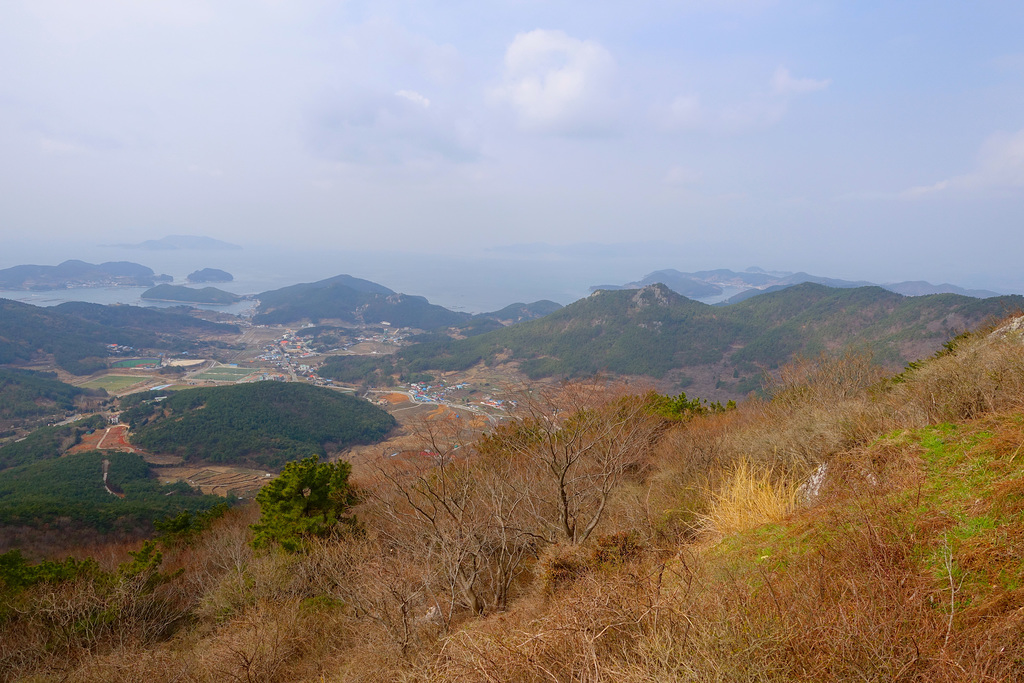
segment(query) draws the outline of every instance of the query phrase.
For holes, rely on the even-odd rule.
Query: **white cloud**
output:
[[[738,101],[709,106],[704,104],[703,99],[697,94],[678,95],[658,115],[666,129],[703,129],[729,133],[735,133],[766,128],[776,124],[783,119],[795,97],[827,88],[832,79],[795,78],[787,68],[779,65],[769,81],[767,89],[763,86]]]
[[[706,114],[702,107],[699,96],[693,95],[676,97],[669,106],[668,115],[671,123],[679,127],[689,128],[698,127],[705,123],[706,119]]]
[[[515,110],[520,126],[529,131],[569,134],[590,134],[607,132],[614,127],[618,112],[614,89],[616,66],[611,54],[598,42],[573,38],[561,31],[538,29],[517,35],[506,51],[504,62],[504,83],[490,92],[495,100],[509,104]]]
[[[784,96],[808,93],[822,90],[828,87],[831,83],[831,79],[824,79],[818,80],[810,78],[795,78],[786,67],[780,66],[776,70],[771,81],[772,89],[776,94]]]
[[[1024,188],[1024,128],[1014,133],[999,132],[991,136],[983,143],[977,157],[976,168],[971,172],[942,180],[932,184],[911,187],[898,194],[905,199],[917,199],[940,194],[975,191],[992,188]]]
[[[400,90],[395,93],[396,96],[427,109],[430,105],[430,100],[421,94],[417,92],[409,90]]]

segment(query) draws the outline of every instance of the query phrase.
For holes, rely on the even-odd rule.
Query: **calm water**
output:
[[[53,265],[74,257],[94,264],[109,261],[129,261],[148,266],[157,273],[174,276],[174,284],[184,284],[187,274],[204,267],[223,269],[233,274],[235,281],[210,285],[238,294],[254,294],[302,282],[312,282],[344,273],[376,282],[399,292],[427,297],[429,301],[451,309],[475,313],[497,310],[511,303],[549,299],[565,305],[588,295],[590,286],[635,280],[666,263],[651,258],[545,259],[486,257],[474,258],[401,253],[247,248],[235,251],[155,251],[87,246],[69,247],[59,246],[47,249],[31,248],[7,249],[0,257],[0,269],[27,263]],[[147,306],[170,306],[175,304],[143,301],[140,297],[145,288],[111,287],[35,292],[0,292],[0,296],[41,306],[54,305],[67,301],[84,301],[103,304],[120,303]],[[229,306],[203,306],[210,309],[238,313],[251,306],[251,301]]]

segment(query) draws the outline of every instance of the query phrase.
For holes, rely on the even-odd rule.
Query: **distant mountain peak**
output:
[[[662,283],[656,283],[639,288],[632,298],[632,303],[635,308],[643,308],[650,305],[665,307],[669,305],[673,300],[680,297],[668,287]]]
[[[103,246],[151,250],[241,250],[241,246],[205,236],[185,235],[169,235],[160,239],[148,240],[139,243],[104,245]]]

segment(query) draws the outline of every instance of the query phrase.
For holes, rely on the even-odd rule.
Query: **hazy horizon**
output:
[[[6,246],[1,265],[13,265],[20,241],[34,240],[50,247],[54,264],[90,246],[190,233],[288,253],[379,254],[381,262],[353,264],[381,274],[390,255],[511,265],[517,260],[575,271],[593,262],[592,284],[635,280],[652,270],[760,267],[877,282],[917,280],[1010,292],[1024,290],[1018,254],[1024,244],[1024,4],[852,3],[815,0],[656,0],[634,3],[499,0],[493,3],[276,1],[253,2],[12,0],[0,10],[0,104],[0,224]]]
[[[251,294],[303,282],[311,282],[343,274],[368,279],[403,293],[426,297],[431,302],[456,310],[478,313],[497,310],[511,303],[550,299],[564,305],[588,295],[592,286],[617,285],[638,281],[653,271],[672,269],[687,272],[724,268],[739,271],[757,267],[770,272],[805,272],[815,276],[886,284],[924,279],[934,285],[951,284],[968,289],[986,289],[1001,294],[1024,293],[1024,288],[990,278],[934,279],[897,274],[887,278],[872,278],[851,268],[837,273],[810,265],[784,269],[770,263],[744,262],[734,258],[716,262],[699,253],[687,253],[670,245],[629,244],[607,245],[588,243],[555,246],[538,243],[495,247],[473,255],[441,254],[389,251],[315,249],[305,250],[268,245],[241,244],[241,250],[152,250],[85,243],[36,243],[12,241],[0,256],[0,269],[22,264],[55,265],[70,258],[95,263],[110,261],[131,261],[151,268],[158,274],[169,274],[181,285],[188,274],[206,266],[229,271],[236,280],[213,285],[238,294]],[[97,293],[91,297],[81,293],[83,299],[106,304],[108,299],[135,304],[114,293]],[[83,292],[79,289],[68,291],[69,295]],[[44,293],[36,298],[46,300]]]

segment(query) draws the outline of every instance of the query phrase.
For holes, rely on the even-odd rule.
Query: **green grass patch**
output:
[[[238,381],[256,373],[256,370],[249,368],[216,367],[193,376],[197,379],[203,380],[224,381]]]
[[[127,359],[116,361],[110,367],[119,368],[132,368],[149,365],[157,365],[161,362],[159,358],[139,358],[135,359]]]
[[[111,393],[116,393],[128,388],[145,380],[146,378],[134,376],[108,375],[89,380],[80,386],[95,389],[104,389]]]

